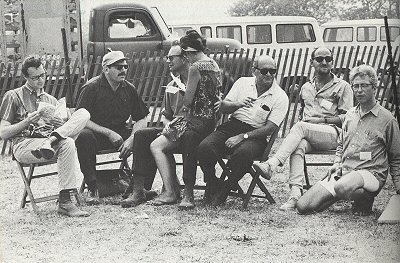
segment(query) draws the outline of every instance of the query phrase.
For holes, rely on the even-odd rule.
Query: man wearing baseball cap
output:
[[[99,198],[96,180],[96,154],[99,150],[108,149],[118,149],[120,152],[119,158],[128,158],[132,151],[135,131],[146,126],[147,122],[145,118],[149,112],[143,101],[138,94],[134,85],[126,80],[126,76],[128,68],[127,59],[121,51],[111,51],[103,56],[102,65],[103,69],[102,74],[91,79],[83,86],[77,102],[76,109],[84,108],[90,112],[91,117],[86,126],[77,139],[76,143],[80,165],[86,183],[88,187],[88,196],[86,200],[87,204],[99,204]],[[126,123],[130,116],[135,123],[131,131],[127,129]]]

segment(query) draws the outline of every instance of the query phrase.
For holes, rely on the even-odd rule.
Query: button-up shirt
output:
[[[114,130],[123,130],[130,115],[133,121],[137,121],[146,117],[149,112],[143,101],[139,96],[134,86],[127,81],[123,81],[118,88],[114,92],[103,72],[101,75],[93,78],[81,88],[82,90],[77,102],[76,109],[85,108],[91,115],[91,121],[101,126]]]
[[[57,105],[57,99],[42,90],[39,91],[39,95],[38,93],[30,89],[27,85],[23,85],[22,87],[12,90],[7,91],[4,96],[0,108],[0,119],[5,120],[13,124],[19,123],[27,117],[27,114],[33,112],[37,110],[39,101],[48,103],[53,105]],[[21,140],[22,133],[17,135],[13,141],[14,145]]]
[[[381,189],[385,182],[390,171],[393,181],[397,189],[400,190],[400,137],[399,126],[397,122],[390,112],[377,103],[370,111],[361,116],[360,107],[358,106],[350,109],[344,117],[342,129],[342,133],[339,137],[339,145],[336,152],[337,160],[341,160],[343,167],[343,173],[353,170],[367,170],[374,174],[379,181]]]
[[[353,92],[349,83],[337,77],[333,74],[331,74],[332,80],[326,84],[319,90],[316,89],[315,78],[303,85],[300,91],[300,96],[302,100],[303,110],[302,120],[309,117],[316,117],[320,118],[325,117],[334,117],[342,115],[343,116],[353,105]]]
[[[247,97],[255,98],[255,100],[250,107],[241,107],[231,114],[231,116],[241,121],[250,125],[255,128],[259,128],[265,125],[268,120],[279,126],[284,119],[288,110],[289,100],[286,94],[274,80],[274,82],[269,90],[258,96],[256,85],[256,77],[242,77],[235,82],[225,99],[231,101],[237,101]]]

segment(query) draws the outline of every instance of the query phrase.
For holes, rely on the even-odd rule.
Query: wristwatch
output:
[[[246,139],[250,138],[249,137],[249,136],[246,132],[244,135],[243,133],[243,138]]]

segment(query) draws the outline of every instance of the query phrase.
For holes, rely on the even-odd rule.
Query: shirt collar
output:
[[[28,91],[31,95],[35,93],[35,92],[35,91],[29,88],[28,85],[24,85],[24,86]],[[44,93],[44,89],[42,88],[38,90],[40,91],[38,92],[36,92],[37,97],[38,96],[42,95]]]
[[[374,107],[371,109],[370,110],[370,111],[365,114],[365,115],[369,113],[370,112],[376,117],[378,116],[379,112],[381,107],[380,107],[379,103],[376,103]],[[359,112],[360,110],[360,104],[357,104],[356,108],[356,112]]]
[[[272,95],[277,88],[279,88],[278,84],[277,83],[276,79],[274,79],[274,81],[271,87],[266,91],[259,96],[259,97],[263,97],[268,95]],[[254,77],[254,82],[252,82],[252,87],[253,85],[255,90],[256,90],[256,86],[255,81],[256,81],[256,77]]]
[[[326,84],[325,83],[324,88],[325,86],[330,87],[332,85],[337,83],[341,81],[341,79],[336,76],[336,75],[331,72],[330,71],[330,75],[332,78],[333,79]],[[311,81],[311,82],[315,87],[315,84],[316,76],[314,76]]]
[[[104,71],[101,75],[101,85],[107,87],[111,88],[111,86],[108,81],[106,77]],[[126,79],[121,83],[119,84],[118,88],[123,87],[127,87]]]

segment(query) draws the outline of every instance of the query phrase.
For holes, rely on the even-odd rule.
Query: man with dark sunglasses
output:
[[[304,173],[304,154],[311,151],[322,151],[336,149],[338,135],[340,131],[341,123],[341,118],[353,105],[353,92],[349,83],[337,77],[331,72],[333,59],[332,53],[327,47],[319,47],[312,52],[310,62],[315,71],[315,75],[313,79],[302,86],[299,94],[301,103],[301,107],[299,116],[299,120],[292,128],[273,157],[264,162],[254,164],[254,169],[265,178],[269,180],[277,167],[283,165],[290,156],[289,186],[291,190],[288,201],[279,208],[282,210],[294,210],[302,192]]]
[[[235,82],[225,99],[215,103],[221,113],[231,115],[230,120],[220,126],[212,133],[202,141],[198,147],[198,157],[201,168],[204,174],[204,180],[206,184],[205,202],[215,206],[225,203],[231,189],[236,188],[238,182],[250,168],[253,160],[262,154],[266,146],[268,137],[277,129],[284,118],[288,109],[289,101],[285,92],[280,88],[275,79],[276,67],[275,61],[269,56],[264,55],[255,60],[253,66],[253,77],[242,77]],[[219,159],[227,154],[231,156],[229,163],[232,173],[226,182],[220,182],[215,175],[215,165],[218,159]]]
[[[102,74],[91,79],[84,85],[78,98],[76,107],[77,109],[84,108],[90,112],[91,116],[85,128],[80,134],[76,141],[77,150],[81,168],[86,183],[88,187],[88,195],[86,199],[87,204],[99,204],[99,198],[96,180],[96,155],[99,150],[110,149],[118,149],[120,152],[119,158],[126,159],[131,155],[133,147],[133,139],[136,131],[147,126],[146,117],[149,111],[138,94],[134,85],[126,80],[128,66],[127,59],[121,51],[111,51],[103,57],[102,64],[103,70]],[[125,126],[129,118],[133,119],[134,123],[131,131]]]

